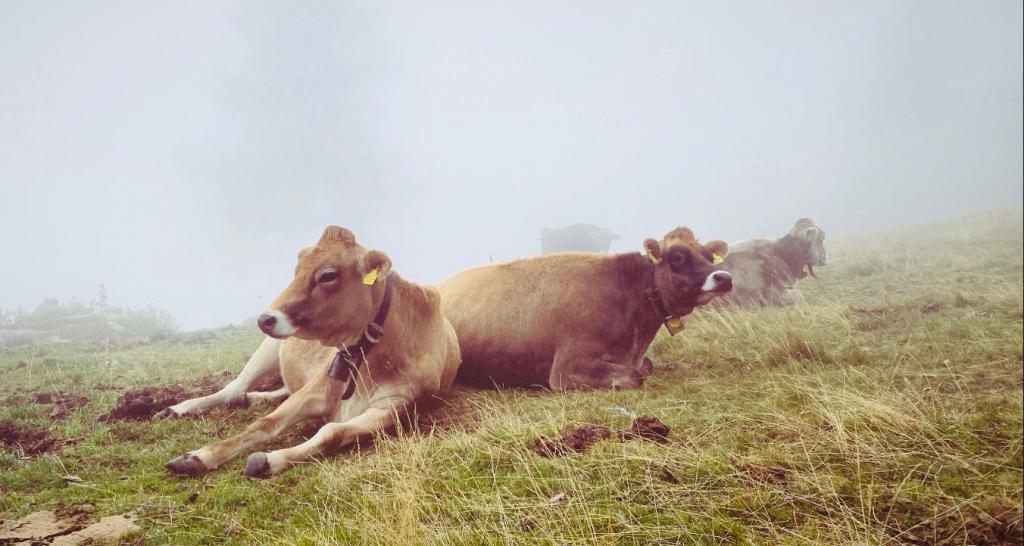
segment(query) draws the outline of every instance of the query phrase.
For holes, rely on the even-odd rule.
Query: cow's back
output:
[[[472,268],[454,275],[438,285],[442,295],[442,306],[458,337],[462,355],[459,377],[465,383],[488,385],[492,383],[511,385],[546,384],[556,348],[570,338],[584,340],[603,335],[616,335],[606,322],[614,313],[606,312],[605,308],[622,305],[613,274],[618,256],[583,253],[563,253]]]
[[[785,266],[769,245],[765,246],[758,240],[753,240],[741,250],[730,252],[722,266],[732,274],[733,287],[731,292],[721,297],[715,304],[716,306],[731,305],[743,307],[758,307],[766,305],[777,305],[780,300],[780,293],[787,288],[779,283],[779,269]]]

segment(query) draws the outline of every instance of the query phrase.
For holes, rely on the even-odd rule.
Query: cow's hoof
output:
[[[647,377],[654,373],[654,366],[652,361],[648,357],[644,357],[643,362],[639,369],[640,376]]]
[[[182,416],[172,407],[168,407],[153,415],[151,419],[172,419],[177,418]]]
[[[643,386],[645,378],[639,371],[631,371],[627,376],[619,380],[613,382],[612,386],[614,390],[624,390],[637,389]]]
[[[183,475],[192,476],[199,476],[208,472],[209,470],[201,460],[195,454],[184,454],[169,461],[165,466],[170,472]]]
[[[245,477],[250,478],[265,478],[271,476],[271,469],[265,452],[254,452],[247,457],[244,473]]]

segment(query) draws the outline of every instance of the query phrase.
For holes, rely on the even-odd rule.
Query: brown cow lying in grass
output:
[[[732,245],[732,251],[723,264],[734,276],[734,291],[715,303],[745,307],[785,305],[802,301],[802,295],[794,287],[797,281],[809,275],[814,276],[814,267],[826,265],[826,254],[824,246],[825,232],[810,218],[800,218],[788,234],[777,240],[767,240],[761,239],[738,242]]]
[[[701,246],[688,228],[676,228],[659,241],[647,239],[644,243],[648,256],[639,253],[615,254],[563,253],[488,265],[462,271],[439,284],[445,314],[457,331],[463,359],[459,379],[478,385],[544,385],[556,390],[595,388],[635,388],[641,385],[651,365],[643,356],[658,330],[664,323],[673,331],[682,328],[681,317],[731,289],[731,276],[713,264],[729,250],[725,242],[713,241]]]
[[[266,340],[246,365],[239,377],[217,394],[169,407],[164,416],[198,413],[218,405],[288,396],[281,405],[237,436],[212,443],[167,462],[167,469],[178,474],[198,475],[214,469],[253,446],[271,440],[296,421],[316,416],[328,420],[311,439],[296,446],[266,453],[252,453],[246,462],[245,476],[262,477],[276,474],[296,463],[333,452],[360,439],[391,428],[417,404],[428,404],[450,388],[461,360],[455,332],[442,314],[438,290],[412,284],[391,271],[391,260],[382,252],[358,246],[351,231],[330,225],[317,244],[300,252],[294,279],[258,320],[260,328],[273,339]],[[286,386],[280,393],[244,393],[257,377],[272,373],[278,368]]]

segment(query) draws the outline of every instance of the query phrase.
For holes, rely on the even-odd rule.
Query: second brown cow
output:
[[[458,336],[463,362],[458,375],[463,382],[480,385],[547,386],[555,390],[598,388],[639,388],[650,369],[644,355],[662,324],[675,331],[682,328],[682,317],[731,289],[731,275],[715,266],[729,249],[723,240],[700,244],[688,228],[680,227],[666,234],[662,241],[648,239],[643,243],[648,255],[637,253],[615,254],[563,253],[482,266],[463,271],[441,282],[442,307]]]

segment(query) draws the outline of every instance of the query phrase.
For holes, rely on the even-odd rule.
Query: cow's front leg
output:
[[[328,414],[339,394],[337,382],[320,373],[316,378],[312,380],[287,399],[271,413],[254,422],[241,433],[233,437],[213,443],[175,458],[165,465],[171,472],[188,475],[200,475],[216,468],[250,447],[269,441],[277,436],[290,425],[301,419]]]
[[[290,391],[287,386],[283,386],[273,391],[259,391],[246,393],[247,404],[254,406],[262,404],[279,402],[290,395]]]
[[[258,452],[250,454],[246,462],[245,475],[251,478],[268,477],[279,473],[295,464],[335,453],[342,448],[359,440],[372,437],[376,433],[393,429],[397,418],[407,410],[409,404],[404,403],[383,407],[370,407],[364,412],[346,421],[329,423],[322,426],[314,436],[299,445],[266,453]]]
[[[801,304],[805,302],[805,297],[799,289],[789,288],[781,293],[781,301],[783,305],[788,305]]]
[[[555,357],[549,377],[549,385],[554,391],[596,389],[628,389],[639,388],[643,383],[645,376],[635,365],[628,365],[608,360],[605,355],[593,351],[563,350]]]
[[[188,415],[198,415],[220,406],[246,406],[255,399],[246,395],[250,386],[259,379],[274,374],[280,374],[279,363],[279,353],[281,341],[268,337],[260,345],[257,350],[249,359],[238,376],[217,392],[207,396],[190,399],[169,407],[156,414],[153,418],[173,418]],[[279,396],[281,391],[272,391]],[[287,396],[287,391],[282,395]]]

